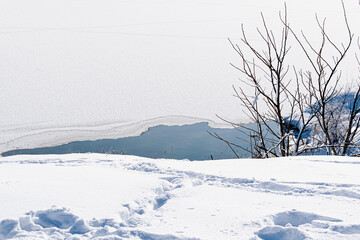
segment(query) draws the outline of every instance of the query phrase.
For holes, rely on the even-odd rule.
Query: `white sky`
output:
[[[258,42],[258,37],[253,34],[255,27],[261,25],[260,12],[264,12],[269,24],[275,26],[279,23],[277,14],[283,7],[283,1],[277,0],[257,1],[249,0],[70,0],[0,0],[0,110],[1,116],[0,125],[3,129],[9,126],[26,125],[41,122],[54,126],[123,121],[133,122],[166,115],[183,115],[217,120],[215,113],[230,119],[245,119],[232,93],[232,84],[239,85],[239,74],[228,64],[239,60],[227,41],[227,36],[237,42],[240,35],[240,26],[243,22],[249,33],[249,38]],[[289,21],[295,29],[301,28],[313,38],[315,23],[314,12],[318,13],[321,18],[327,16],[330,31],[341,40],[343,23],[341,5],[339,0],[288,1]],[[345,0],[352,28],[359,35],[360,7],[357,0]],[[356,64],[345,64],[346,78],[356,77]]]

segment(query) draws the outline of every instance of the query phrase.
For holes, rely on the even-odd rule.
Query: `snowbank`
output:
[[[0,239],[89,239],[258,239],[360,239],[360,208],[360,180],[358,176],[360,169],[360,162],[357,158],[316,156],[259,160],[249,159],[193,162],[183,160],[149,159],[132,156],[89,154],[72,154],[68,155],[18,156],[0,158]]]

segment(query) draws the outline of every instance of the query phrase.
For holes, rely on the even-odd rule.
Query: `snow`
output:
[[[16,156],[0,158],[0,239],[198,239],[249,239],[253,240],[268,239],[360,239],[359,205],[360,197],[360,180],[358,176],[360,165],[358,158],[343,157],[315,156],[266,159],[246,159],[207,161],[197,161],[162,159],[150,159],[133,156],[90,154],[70,154],[68,155]]]
[[[136,136],[155,125],[181,125],[207,121],[214,127],[223,127],[215,113],[226,119],[242,122],[248,121],[232,94],[232,84],[239,85],[238,74],[228,63],[237,64],[239,60],[226,38],[239,42],[241,22],[245,27],[249,40],[259,47],[255,28],[261,25],[260,11],[264,13],[269,26],[279,27],[278,11],[283,9],[283,0],[256,1],[218,0],[133,0],[129,1],[109,0],[3,0],[0,9],[0,50],[1,88],[0,153],[18,148],[30,148],[52,146],[73,141]],[[152,239],[156,240],[219,239],[279,240],[326,239],[360,239],[360,177],[360,162],[359,158],[314,156],[270,159],[250,159],[191,162],[187,160],[150,159],[133,156],[90,154],[70,154],[66,155],[18,156],[0,158],[0,239]],[[343,22],[339,1],[315,1],[306,0],[287,3],[290,24],[299,31],[303,29],[310,42],[318,43],[314,13],[318,13],[320,19],[327,17],[329,33],[337,44],[343,40]],[[360,9],[357,1],[346,1],[351,28],[357,35]],[[343,66],[343,83],[350,82],[359,74],[350,57]],[[295,49],[289,57],[302,67],[299,51]]]
[[[202,122],[208,122],[210,127],[223,128],[229,128],[229,125],[218,123],[208,119],[199,118],[175,115],[171,116],[158,117],[137,122],[117,122],[97,123],[88,125],[86,124],[79,124],[75,126],[71,125],[64,125],[55,127],[45,123],[41,123],[21,126],[8,126],[0,127],[1,136],[0,137],[0,153],[16,149],[27,149],[31,148],[55,146],[75,141],[81,141],[103,139],[114,139],[133,136],[137,136],[146,131],[151,127],[160,125],[177,126],[181,126],[187,124],[192,124]]]
[[[240,104],[233,96],[232,84],[240,87],[239,72],[232,68],[229,63],[240,64],[239,58],[228,42],[228,37],[236,43],[240,42],[240,27],[243,22],[250,41],[260,44],[256,29],[262,25],[260,12],[263,12],[270,26],[274,26],[276,34],[279,26],[278,11],[283,9],[284,0],[253,1],[221,0],[135,0],[129,1],[107,0],[2,0],[0,11],[1,92],[0,153],[17,148],[51,146],[75,140],[101,139],[109,136],[111,131],[113,138],[139,134],[148,127],[169,123],[168,119],[156,121],[151,120],[163,116],[188,116],[218,122],[217,114],[226,119],[243,122],[248,120],[241,110]],[[300,1],[288,1],[289,21],[296,30],[302,30],[309,35],[309,41],[319,42],[316,33],[315,12],[322,18],[327,17],[328,29],[337,43],[345,36],[340,1],[304,0]],[[350,24],[357,35],[360,6],[356,0],[346,2]],[[358,70],[354,64],[353,54],[349,53],[349,64],[343,64],[343,82],[357,78]],[[301,54],[293,46],[291,59],[298,65]],[[181,125],[190,121],[181,119]]]

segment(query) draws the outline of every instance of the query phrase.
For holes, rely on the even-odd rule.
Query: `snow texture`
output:
[[[294,211],[288,211],[286,212],[278,213],[272,217],[273,221],[275,225],[285,226],[289,224],[293,226],[297,227],[303,224],[310,223],[314,220],[321,220],[333,222],[339,222],[342,220],[327,217],[318,215],[316,214],[302,212]]]
[[[289,239],[296,240],[302,240],[306,239],[306,236],[300,231],[296,228],[290,227],[272,226],[274,227],[266,227],[262,229],[256,233],[257,236],[264,240],[291,240]]]
[[[251,159],[192,162],[184,160],[151,159],[129,156],[90,154],[71,154],[67,155],[22,156],[1,158],[0,163],[0,217],[0,239],[155,239],[205,239],[294,240],[313,239],[360,239],[359,205],[360,180],[357,175],[360,170],[360,162],[357,158],[320,156],[272,159]]]

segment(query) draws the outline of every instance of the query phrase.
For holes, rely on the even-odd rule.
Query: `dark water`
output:
[[[249,148],[248,142],[238,139],[240,138],[248,140],[249,137],[235,129],[217,129],[209,127],[207,123],[197,123],[197,124],[178,126],[167,126],[161,125],[151,128],[139,136],[114,139],[107,139],[91,141],[78,141],[53,147],[47,147],[31,149],[22,149],[9,151],[2,154],[2,156],[6,156],[22,154],[56,154],[79,153],[108,153],[134,155],[146,157],[157,158],[188,159],[193,160],[202,160],[215,159],[226,159],[236,157],[227,144],[211,136],[207,131],[216,133],[225,139],[238,143],[244,147]],[[237,154],[241,157],[249,157],[249,154],[243,150],[237,149]]]

